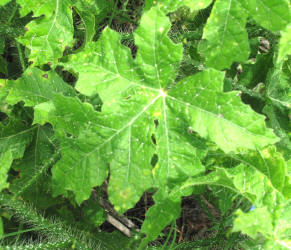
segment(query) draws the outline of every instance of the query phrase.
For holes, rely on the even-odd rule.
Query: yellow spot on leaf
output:
[[[158,112],[154,112],[153,116],[157,117],[161,116],[161,112],[159,110]]]

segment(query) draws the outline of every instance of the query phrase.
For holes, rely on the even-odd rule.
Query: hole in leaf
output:
[[[75,85],[78,79],[77,74],[75,74],[65,70],[63,70],[63,67],[59,66],[57,66],[55,70],[56,70],[57,74],[66,82],[73,87],[75,87]]]
[[[42,71],[50,71],[51,69],[51,67],[52,63],[46,63],[48,64],[44,64],[39,67]]]
[[[151,164],[154,168],[158,162],[159,159],[157,154],[154,154],[151,160]]]
[[[153,133],[151,137],[153,143],[156,145],[156,139]]]
[[[155,127],[157,128],[159,124],[159,122],[156,118],[156,120],[154,120]]]

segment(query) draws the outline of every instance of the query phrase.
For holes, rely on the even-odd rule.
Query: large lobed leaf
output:
[[[203,137],[213,141],[226,152],[237,152],[241,147],[253,149],[278,141],[270,129],[266,129],[263,116],[257,114],[241,102],[237,92],[222,93],[224,73],[210,69],[187,78],[175,85],[174,82],[182,55],[182,45],[175,45],[167,36],[171,24],[158,8],[154,8],[143,15],[141,23],[135,34],[135,39],[139,49],[136,60],[132,59],[129,49],[120,44],[120,35],[110,29],[106,29],[97,43],[89,43],[83,52],[70,56],[65,67],[79,74],[79,78],[76,86],[77,90],[86,95],[92,95],[99,93],[104,103],[101,113],[93,110],[92,106],[85,104],[74,98],[55,96],[50,104],[46,104],[50,111],[36,107],[36,122],[50,121],[56,130],[65,131],[71,136],[67,137],[65,133],[61,133],[60,137],[62,145],[62,159],[53,169],[54,189],[55,195],[70,190],[74,192],[79,203],[88,198],[92,187],[101,184],[105,179],[110,166],[109,199],[121,213],[131,207],[137,202],[143,192],[152,186],[166,184],[170,180],[182,180],[205,171],[200,161],[205,151],[203,140],[196,138],[191,131],[195,131]],[[151,160],[155,151],[158,155],[159,161],[152,174]],[[155,139],[151,138],[154,133]]]

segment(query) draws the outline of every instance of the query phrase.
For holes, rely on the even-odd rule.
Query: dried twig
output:
[[[109,214],[108,213],[107,220],[107,221],[121,232],[125,235],[129,237],[131,236],[131,233],[130,229],[129,229],[123,224],[119,221]]]

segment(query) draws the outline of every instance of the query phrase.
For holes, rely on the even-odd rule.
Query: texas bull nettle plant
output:
[[[209,249],[290,249],[291,193],[290,171],[291,167],[290,119],[291,91],[291,20],[290,3],[286,0],[233,0],[103,1],[57,0],[51,1],[21,0],[1,1],[0,6],[0,94],[0,172],[2,231],[2,247],[22,249],[100,249],[155,248],[192,249],[202,247]],[[194,197],[211,222],[206,235],[186,240],[183,223],[180,229],[175,223],[182,215],[185,197]],[[112,222],[112,215],[128,230],[132,228],[129,224],[137,218],[139,226],[127,236],[106,230],[105,220]],[[135,215],[127,218],[128,213],[141,206],[142,197],[153,197],[153,201],[141,208],[145,216]],[[167,229],[172,224],[173,235]],[[124,233],[128,232],[117,226]]]

